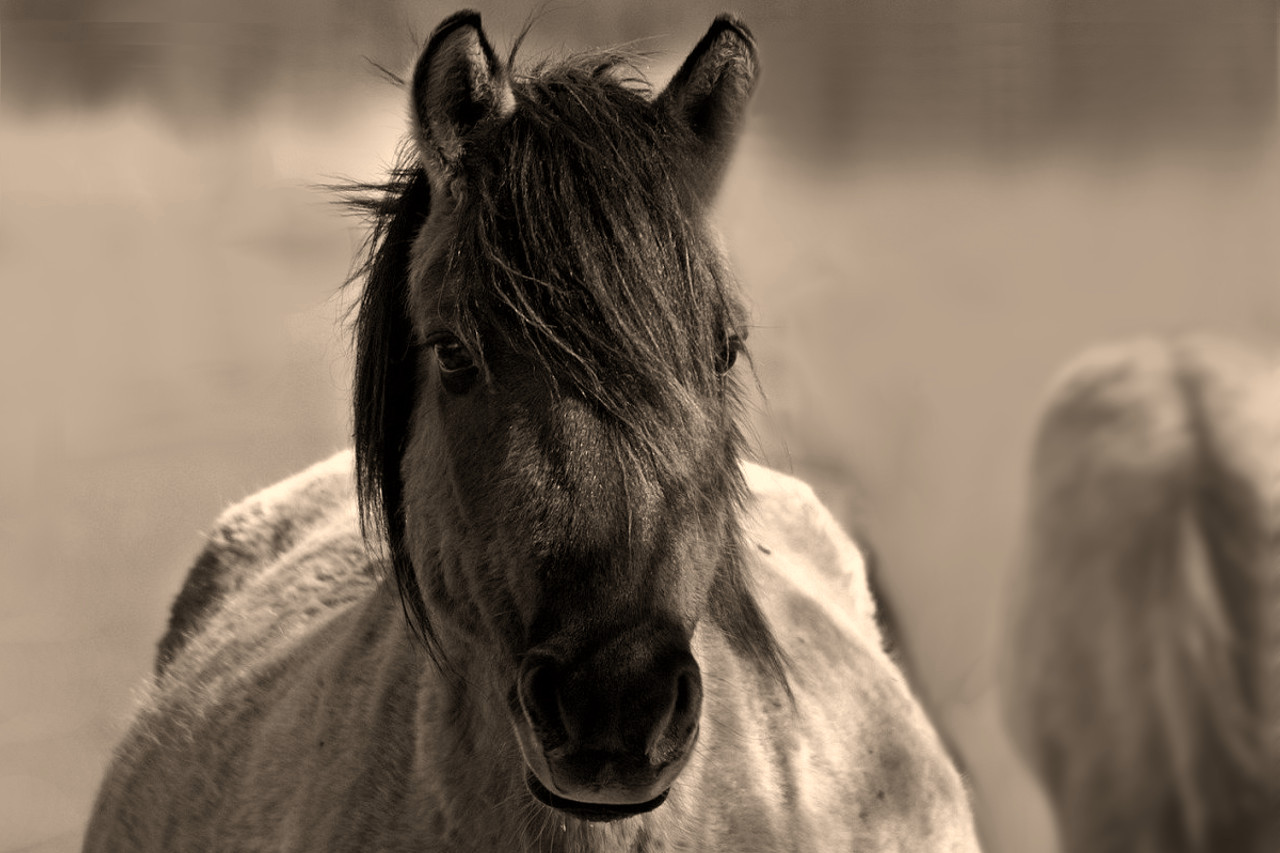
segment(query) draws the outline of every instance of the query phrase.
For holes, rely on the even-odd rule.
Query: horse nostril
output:
[[[687,749],[689,741],[697,727],[701,710],[702,690],[699,666],[691,659],[676,674],[672,684],[673,693],[668,713],[661,718],[651,733],[646,752],[654,763],[665,763],[677,757]]]
[[[668,649],[658,653],[638,654],[631,648],[632,661],[600,660],[590,654],[585,661],[566,662],[557,655],[541,650],[528,652],[518,668],[512,711],[522,715],[540,755],[557,766],[561,779],[597,780],[601,773],[652,774],[681,762],[688,754],[697,731],[703,698],[699,666],[686,649]]]
[[[569,736],[559,694],[560,675],[558,662],[548,655],[532,655],[521,665],[518,694],[523,711],[530,725],[546,749],[552,749],[566,741]]]
[[[676,689],[676,699],[673,711],[673,724],[679,724],[685,727],[695,724],[699,715],[702,695],[700,673],[695,663],[679,674]]]

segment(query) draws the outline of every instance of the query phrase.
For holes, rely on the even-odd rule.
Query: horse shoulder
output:
[[[229,507],[216,520],[204,547],[187,574],[182,588],[172,605],[167,630],[159,643],[155,663],[156,674],[162,674],[195,635],[200,632],[228,597],[288,550],[309,531],[354,499],[351,452],[347,449]]]
[[[877,606],[871,591],[864,552],[845,532],[808,484],[797,478],[757,464],[744,462],[742,467],[751,497],[749,502],[748,547],[770,559],[767,564],[785,573],[790,581],[814,599],[836,607],[841,619],[847,619],[850,630],[875,645],[880,645],[880,632],[876,622]]]
[[[307,849],[296,840],[312,837],[322,828],[347,833],[372,830],[349,820],[336,829],[332,820],[300,820],[306,803],[337,809],[376,797],[379,802],[359,812],[379,819],[393,810],[382,803],[394,794],[362,777],[369,749],[383,755],[379,768],[411,761],[414,753],[387,733],[410,732],[415,670],[395,595],[374,580],[374,560],[361,537],[350,472],[350,453],[342,453],[249,498],[221,514],[207,552],[218,556],[202,562],[175,604],[175,623],[161,645],[172,652],[158,674],[144,686],[135,720],[108,767],[86,838],[85,850],[210,849],[253,849],[260,839],[275,838],[273,849]],[[326,843],[324,849],[363,849],[359,843],[337,848]]]
[[[977,851],[967,790],[926,715],[882,642],[861,552],[807,485],[792,477],[753,465],[745,471],[751,492],[747,533],[758,597],[788,658],[788,672],[796,701],[794,709],[779,703],[761,709],[765,729],[759,733],[777,755],[783,798],[792,810],[793,833],[812,832],[812,849],[887,851],[919,849]]]
[[[222,647],[216,665],[197,667],[202,649],[196,648],[155,686],[108,770],[87,838],[86,850],[344,850],[387,849],[383,841],[405,809],[400,782],[412,777],[415,760],[414,719],[422,662],[409,644],[394,596],[374,591],[353,602],[315,615],[306,627],[246,655],[240,646]],[[234,662],[223,667],[228,650]]]

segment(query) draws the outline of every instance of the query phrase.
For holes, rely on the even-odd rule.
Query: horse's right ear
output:
[[[754,37],[743,23],[728,15],[719,15],[658,98],[691,132],[699,149],[694,153],[702,162],[702,184],[699,188],[705,198],[709,198],[717,188],[740,130],[758,76],[759,66]]]
[[[505,65],[498,60],[481,27],[479,12],[463,11],[450,16],[437,27],[418,60],[412,77],[411,92],[411,116],[423,167],[439,197],[448,194],[470,140],[481,127],[510,114],[514,108],[514,99]]]

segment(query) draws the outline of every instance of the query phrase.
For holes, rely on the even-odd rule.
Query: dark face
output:
[[[755,67],[747,35],[720,20],[665,93],[652,101],[581,70],[514,88],[472,18],[457,16],[437,29],[415,71],[413,87],[422,163],[431,187],[430,212],[413,245],[407,300],[416,360],[410,424],[402,459],[404,541],[430,621],[447,654],[458,656],[506,702],[532,793],[545,803],[586,819],[609,820],[656,808],[689,757],[697,736],[702,688],[690,641],[720,576],[737,561],[738,434],[729,372],[739,344],[738,311],[701,220],[725,147],[726,97],[744,102]]]
[[[453,643],[485,657],[511,702],[512,720],[526,761],[548,798],[621,806],[650,803],[664,793],[687,757],[696,735],[701,692],[698,667],[689,650],[690,637],[704,609],[714,577],[735,553],[736,432],[725,381],[634,402],[625,416],[607,409],[515,347],[510,329],[481,328],[482,355],[457,326],[446,295],[457,289],[427,273],[415,283],[414,318],[420,340],[417,399],[403,469],[407,539],[432,622]],[[709,349],[704,357],[714,365],[727,366],[724,355]],[[446,216],[428,223],[447,233]],[[442,265],[427,261],[417,268],[438,271]]]

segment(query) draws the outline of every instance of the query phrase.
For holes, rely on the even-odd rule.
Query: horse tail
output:
[[[1056,384],[1042,418],[1033,457],[1020,603],[1011,640],[1006,706],[1018,745],[1041,778],[1056,809],[1065,851],[1274,851],[1280,849],[1280,397],[1275,374],[1243,354],[1203,341],[1143,342],[1093,350],[1072,364]]]

